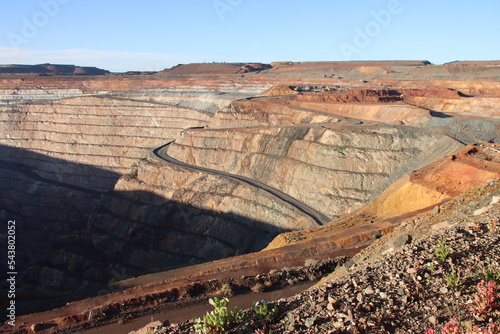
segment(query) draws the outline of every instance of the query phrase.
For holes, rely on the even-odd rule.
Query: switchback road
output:
[[[291,205],[312,218],[319,225],[323,225],[331,221],[331,218],[292,197],[279,190],[258,181],[242,176],[221,171],[198,166],[185,163],[169,156],[167,152],[169,146],[173,141],[153,151],[158,158],[175,165],[201,171],[208,173],[219,175],[230,178],[235,179],[248,184],[252,186],[266,191],[274,196]]]

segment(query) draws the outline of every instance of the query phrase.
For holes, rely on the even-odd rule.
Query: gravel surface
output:
[[[412,236],[401,233],[391,241],[394,247],[385,250],[385,254],[370,262],[349,262],[344,265],[345,274],[293,297],[269,303],[270,308],[277,307],[279,311],[275,319],[266,321],[252,310],[246,310],[247,319],[228,327],[226,333],[426,333],[433,328],[435,333],[499,333],[494,328],[495,324],[500,326],[500,297],[495,290],[494,283],[490,283],[489,296],[481,294],[479,290],[485,292],[489,281],[496,280],[500,285],[500,204],[496,203],[500,198],[483,192],[480,198],[472,201],[470,194],[465,204],[463,198],[455,200],[454,217],[442,222],[437,210],[432,214],[435,218],[428,234],[411,242]],[[154,333],[195,333],[193,321],[157,327]],[[478,284],[485,280],[484,287],[478,290]],[[440,259],[435,252],[440,249],[442,254]],[[476,329],[466,332],[467,325]],[[487,332],[487,328],[494,330]]]

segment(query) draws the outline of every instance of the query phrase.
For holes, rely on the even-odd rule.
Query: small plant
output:
[[[460,333],[469,334],[500,334],[500,326],[494,323],[490,323],[486,329],[481,328],[478,326],[474,326],[470,323],[465,324],[465,332],[457,320],[455,316],[450,323],[446,324],[440,334],[462,334]],[[430,328],[425,334],[437,334],[434,328]]]
[[[441,334],[458,334],[462,333],[460,324],[459,323],[457,317],[453,317],[451,321],[446,324],[441,332]],[[425,334],[436,334],[436,332],[434,328],[430,328]]]
[[[195,323],[195,329],[197,333],[224,333],[231,326],[244,320],[245,316],[242,311],[236,308],[232,311],[229,311],[228,307],[229,301],[227,298],[220,299],[215,297],[215,298],[209,300],[210,305],[214,306],[214,310],[204,316],[203,319],[199,318],[193,319]]]
[[[484,269],[482,274],[484,278],[485,281],[493,281],[498,284],[500,284],[500,270],[492,268],[493,267],[489,267]]]
[[[479,231],[481,230],[483,226],[482,223],[481,223],[477,221],[473,221],[473,225],[476,230]]]
[[[498,292],[496,284],[494,281],[489,281],[486,285],[486,281],[482,280],[477,286],[478,292],[472,304],[470,311],[478,315],[482,315],[491,313],[494,309],[498,307],[496,304],[498,300]]]
[[[436,268],[434,262],[431,262],[429,265],[429,270],[431,274],[434,274],[436,272]]]
[[[256,303],[253,308],[255,313],[261,318],[268,323],[269,323],[273,322],[278,314],[278,308],[276,307],[272,308],[271,309],[267,303]]]
[[[470,323],[466,325],[466,334],[500,334],[500,326],[494,323],[490,323],[487,329],[480,328],[479,326],[474,326]]]
[[[462,331],[460,329],[460,325],[458,322],[457,317],[453,317],[451,321],[445,325],[441,333],[442,334],[458,334]]]
[[[437,248],[434,251],[435,258],[441,261],[444,261],[448,259],[451,252],[451,248],[450,247],[446,245],[446,238],[445,237],[441,238]]]
[[[446,282],[449,287],[453,287],[455,288],[460,286],[464,283],[464,279],[460,276],[460,274],[455,271],[452,271],[450,274],[444,277]]]
[[[499,299],[496,283],[492,281],[487,282],[483,280],[477,286],[478,292],[475,297],[470,308],[470,311],[475,314],[476,318],[481,315],[489,315],[500,305],[496,305]],[[500,334],[500,328],[499,324],[491,322],[484,328],[479,326],[474,326],[472,322],[460,323],[455,315],[451,320],[451,321],[445,324],[440,334]],[[437,331],[433,328],[431,328],[424,333],[427,334],[437,334]]]

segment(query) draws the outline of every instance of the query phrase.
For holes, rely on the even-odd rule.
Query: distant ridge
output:
[[[45,75],[49,76],[54,75],[87,75],[91,76],[100,75],[105,75],[110,73],[109,71],[101,69],[94,67],[84,67],[73,65],[67,65],[53,64],[45,63],[47,64],[29,65],[12,64],[10,65],[0,65],[0,74],[9,74],[13,75],[28,74],[36,74],[44,76]]]
[[[478,66],[500,66],[500,61],[498,60],[492,60],[488,61],[455,61],[443,64],[443,66],[464,66],[466,65],[471,66],[469,65]]]
[[[169,69],[166,69],[157,73],[160,75],[178,75],[201,74],[240,74],[252,72],[256,72],[266,70],[271,68],[272,66],[267,64],[257,63],[196,63],[192,64],[185,64],[187,65],[180,64]]]
[[[421,66],[432,65],[432,63],[426,60],[374,60],[360,60],[358,61],[311,61],[289,62],[280,61],[271,63],[272,66],[283,65],[297,65],[301,64],[305,66],[321,66],[325,67],[332,66],[393,66]]]

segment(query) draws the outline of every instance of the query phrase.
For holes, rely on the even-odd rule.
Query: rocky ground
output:
[[[234,320],[223,330],[213,327],[206,332],[235,333],[477,333],[500,333],[500,296],[496,290],[500,280],[500,203],[500,182],[497,180],[468,192],[436,209],[429,215],[404,223],[398,230],[383,238],[348,262],[335,274],[315,287],[293,297],[268,303],[267,311],[243,310],[244,320]],[[180,324],[157,326],[151,333],[196,333],[193,320]],[[277,308],[276,315],[271,311]]]

